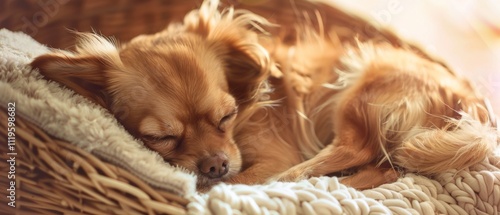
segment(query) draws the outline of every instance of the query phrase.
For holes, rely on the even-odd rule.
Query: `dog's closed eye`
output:
[[[145,134],[147,135],[142,135],[141,138],[144,144],[151,149],[156,151],[160,153],[160,155],[164,157],[168,155],[171,155],[171,153],[174,153],[176,148],[177,148],[181,145],[182,139],[177,136],[171,135],[163,135],[165,136],[157,135],[151,135]]]
[[[237,109],[234,109],[234,110],[227,114],[223,117],[221,119],[219,123],[218,128],[220,131],[224,132],[226,131],[228,126],[231,124],[235,117],[237,113]]]
[[[177,144],[178,140],[178,137],[171,135],[160,136],[152,135],[143,135],[142,138],[145,141],[149,144],[157,145],[158,144]]]

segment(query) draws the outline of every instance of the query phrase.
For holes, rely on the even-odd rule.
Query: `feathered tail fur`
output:
[[[463,169],[480,162],[493,153],[498,143],[499,134],[493,125],[493,113],[468,81],[434,63],[424,59],[408,50],[396,49],[388,46],[365,43],[348,52],[347,57],[342,59],[344,68],[339,74],[337,85],[345,87],[345,98],[356,102],[359,123],[365,124],[364,129],[369,137],[369,145],[379,145],[379,149],[383,155],[381,161],[386,161],[403,167],[411,171],[426,174],[435,174],[451,169]]]
[[[484,124],[477,120],[472,119],[470,116],[464,113],[460,120],[454,119],[448,119],[449,125],[440,129],[414,129],[398,150],[394,154],[394,160],[396,164],[404,167],[411,171],[427,174],[432,174],[441,173],[449,169],[463,169],[480,162],[493,153],[493,151],[497,145],[498,137],[498,133],[488,124]]]

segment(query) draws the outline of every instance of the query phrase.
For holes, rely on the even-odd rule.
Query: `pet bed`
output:
[[[109,113],[59,85],[43,80],[39,74],[27,65],[34,57],[49,51],[47,47],[68,48],[73,42],[67,28],[88,32],[92,27],[103,34],[116,36],[118,40],[125,41],[139,34],[158,32],[169,22],[182,19],[185,13],[200,6],[201,1],[163,0],[134,1],[128,0],[99,1],[95,0],[52,0],[46,1],[24,0],[7,0],[0,3],[0,26],[8,28],[0,30],[0,134],[2,142],[0,158],[0,167],[4,172],[0,178],[2,199],[0,209],[4,213],[39,214],[83,213],[91,214],[375,214],[500,214],[500,156],[491,156],[480,163],[464,170],[450,170],[429,178],[415,174],[407,173],[396,182],[365,191],[358,191],[342,185],[337,177],[320,177],[293,183],[274,182],[269,184],[252,186],[219,184],[203,195],[195,191],[195,177],[187,172],[164,163],[157,155],[143,147],[124,130]],[[349,43],[355,40],[386,40],[397,46],[406,47],[439,64],[444,64],[435,57],[429,55],[417,47],[401,39],[389,31],[336,7],[314,1],[288,0],[267,0],[243,1],[223,1],[223,5],[233,4],[237,8],[249,9],[283,26],[271,32],[293,41],[293,26],[305,19],[315,25],[319,24],[310,17],[321,16],[326,28],[335,30],[343,42]],[[496,143],[496,136],[490,139]]]

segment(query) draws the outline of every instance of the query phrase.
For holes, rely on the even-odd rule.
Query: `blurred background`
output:
[[[441,58],[446,62],[457,72],[470,78],[478,87],[483,94],[489,97],[497,115],[500,114],[500,0],[421,0],[417,1],[403,0],[329,0],[347,9],[355,11],[383,26],[387,26],[405,38],[420,45],[430,52]]]

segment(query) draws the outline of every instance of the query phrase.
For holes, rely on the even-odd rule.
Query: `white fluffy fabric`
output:
[[[169,165],[156,153],[149,150],[127,133],[111,114],[104,109],[54,82],[45,81],[37,70],[32,70],[29,64],[36,56],[49,52],[48,48],[40,44],[25,34],[11,32],[5,29],[0,29],[0,103],[4,105],[10,102],[16,102],[16,114],[35,124],[53,136],[67,141],[105,160],[124,168],[155,187],[170,191],[182,196],[190,195],[195,192],[195,185],[196,177],[182,170]]]
[[[271,184],[256,186],[234,185],[218,185],[205,195],[197,196],[188,206],[189,214],[312,214],[351,214],[355,215],[376,214],[397,214],[414,215],[423,214],[427,215],[436,214],[456,214],[460,215],[475,214],[479,215],[494,214],[500,214],[500,169],[498,157],[493,157],[464,171],[451,170],[438,175],[432,180],[426,177],[413,174],[408,174],[392,184],[386,184],[374,189],[359,191],[341,184],[338,178],[332,177],[325,177],[313,178],[295,183],[288,183],[276,182]]]

